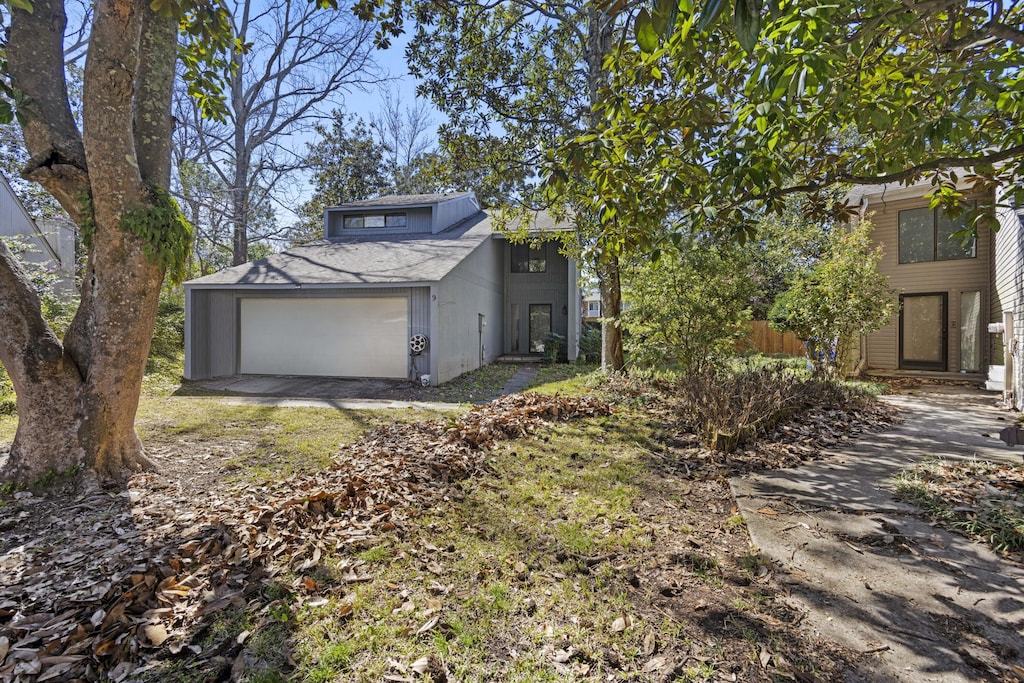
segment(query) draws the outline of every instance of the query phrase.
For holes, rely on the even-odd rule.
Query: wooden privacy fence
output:
[[[805,356],[805,349],[803,344],[794,333],[782,333],[770,327],[767,320],[748,321],[749,334],[746,339],[741,340],[736,347],[740,351],[757,351],[767,354],[778,354],[794,356]]]

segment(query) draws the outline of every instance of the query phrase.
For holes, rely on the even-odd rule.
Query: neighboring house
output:
[[[18,254],[21,259],[52,272],[56,277],[56,286],[66,292],[74,292],[75,256],[75,227],[68,222],[55,219],[35,221],[30,216],[4,176],[0,174],[0,237],[15,238],[25,243],[27,250]]]
[[[600,292],[596,290],[588,290],[583,296],[581,305],[583,321],[587,323],[598,323],[601,316],[601,301]]]
[[[585,323],[599,324],[602,314],[601,298],[599,290],[587,290],[583,295],[581,305],[582,318]],[[631,303],[624,301],[621,304],[621,310],[625,311],[630,309]]]
[[[900,306],[889,325],[859,341],[859,367],[869,373],[925,374],[973,379],[980,382],[989,376],[989,367],[999,361],[999,343],[988,330],[988,323],[998,321],[1004,304],[996,294],[994,267],[997,246],[994,232],[980,229],[976,238],[966,243],[951,235],[965,228],[963,218],[950,218],[940,209],[931,209],[926,195],[933,189],[930,181],[908,186],[857,186],[848,197],[848,204],[859,207],[862,216],[867,216],[873,224],[872,240],[884,249],[879,271],[889,276],[890,285],[900,292]],[[967,201],[977,201],[978,197],[967,196]]]
[[[1007,326],[995,335],[993,349],[993,362],[990,372],[990,383],[993,388],[1002,389],[1010,405],[1017,410],[1024,410],[1024,365],[1021,361],[1024,350],[1024,210],[1005,204],[1001,193],[997,193],[997,214],[999,229],[994,238],[995,242],[993,276],[993,321],[1002,326],[1004,322]]]
[[[514,245],[494,230],[489,215],[481,210],[473,193],[390,196],[325,209],[325,239],[185,283],[186,311],[185,377],[191,380],[245,374],[417,379],[435,386],[505,355],[542,355],[551,332],[565,338],[568,360],[574,360],[578,349],[580,299],[576,263],[559,253],[556,242]],[[546,214],[537,214],[538,231],[559,229]]]

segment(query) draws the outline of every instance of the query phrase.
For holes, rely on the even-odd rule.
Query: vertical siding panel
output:
[[[568,326],[569,294],[567,285],[569,274],[568,258],[558,252],[558,243],[553,241],[543,243],[547,265],[547,271],[543,273],[511,273],[510,243],[501,239],[503,270],[506,274],[505,314],[510,318],[509,310],[512,304],[517,303],[522,307],[522,319],[528,319],[529,303],[540,304],[550,303],[552,307],[552,331],[568,339]],[[504,353],[511,353],[511,320],[505,325],[506,329],[502,346]],[[526,353],[529,349],[520,348],[519,353]],[[522,341],[529,340],[527,335]]]
[[[1014,315],[1014,330],[1003,334],[1012,334],[1019,349],[1024,349],[1024,230],[1019,209],[1003,205],[998,211],[999,229],[995,236],[996,244],[994,263],[994,293],[992,297],[991,318],[992,322],[1001,321],[1003,311],[1012,311]],[[1024,354],[1018,353],[1013,359],[1012,386],[1005,389],[1012,390],[1014,407],[1019,410],[1024,408],[1024,365],[1021,361]],[[998,197],[1000,205],[1005,200]],[[1000,356],[997,361],[1006,362]],[[998,355],[1002,356],[1001,347]]]
[[[465,259],[437,285],[438,343],[445,352],[438,357],[437,376],[431,379],[436,383],[443,383],[465,372],[476,369],[481,366],[479,316],[485,315],[487,326],[484,330],[484,362],[491,362],[497,355],[497,335],[501,329],[500,320],[503,299],[501,270],[497,266],[499,248],[505,244],[502,240],[487,239],[470,256]]]

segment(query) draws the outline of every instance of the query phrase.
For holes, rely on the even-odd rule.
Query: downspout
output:
[[[1014,325],[1014,318],[1012,310],[1003,310],[1004,373],[1003,382],[1004,380],[1003,399],[1005,404],[1009,407],[1015,407],[1015,393],[1014,389],[1015,359],[1017,346]]]

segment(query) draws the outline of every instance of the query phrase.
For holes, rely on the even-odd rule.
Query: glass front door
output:
[[[551,334],[552,328],[552,308],[551,304],[529,304],[529,327],[530,353],[543,353],[545,349],[546,338]]]
[[[901,369],[931,370],[943,372],[947,370],[947,293],[933,293],[931,294],[906,294],[901,296],[901,302],[899,350],[900,355],[899,364]]]

